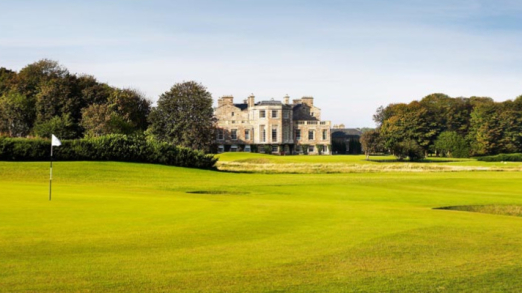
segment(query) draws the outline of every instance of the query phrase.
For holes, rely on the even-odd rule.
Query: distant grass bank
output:
[[[233,172],[270,173],[353,173],[380,172],[447,172],[470,171],[522,171],[522,163],[514,163],[506,164],[499,162],[494,163],[486,162],[480,162],[475,159],[454,159],[431,157],[421,162],[398,162],[394,156],[372,156],[368,161],[364,155],[304,156],[306,155],[288,156],[282,156],[247,153],[225,153],[218,155],[219,159],[217,165],[219,170]]]

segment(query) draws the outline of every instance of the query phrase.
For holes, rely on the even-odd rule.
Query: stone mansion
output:
[[[331,150],[331,121],[321,121],[321,109],[314,105],[313,97],[304,97],[300,99],[294,99],[291,105],[289,96],[285,96],[282,101],[271,100],[255,102],[255,97],[251,95],[241,103],[234,103],[233,96],[224,96],[219,99],[215,114],[217,121],[217,132],[216,143],[218,147],[218,152],[238,151],[249,152],[266,152],[286,154],[329,154]]]

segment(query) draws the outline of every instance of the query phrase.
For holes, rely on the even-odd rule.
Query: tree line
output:
[[[19,72],[2,67],[0,71],[0,136],[15,137],[37,137],[48,138],[52,134],[64,139],[77,139],[87,137],[98,137],[111,134],[140,135],[151,139],[209,152],[213,139],[213,126],[212,97],[205,87],[198,83],[192,81],[175,84],[172,88],[161,95],[157,107],[152,107],[151,101],[138,91],[133,89],[113,87],[98,81],[94,76],[73,74],[56,61],[44,59],[23,67]]]
[[[463,157],[522,152],[522,96],[502,102],[496,102],[488,97],[453,98],[443,94],[431,94],[418,101],[414,101],[408,104],[398,103],[378,108],[373,118],[377,126],[375,130],[364,132],[361,141],[368,157],[370,153],[381,152],[389,152],[401,159],[408,157],[412,161],[424,158],[429,155],[456,157]]]

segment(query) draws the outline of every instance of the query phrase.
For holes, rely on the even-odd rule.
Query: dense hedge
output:
[[[156,163],[168,165],[208,169],[213,168],[217,160],[213,155],[207,155],[201,152],[186,148],[173,146],[166,143],[147,140],[143,137],[120,135],[115,134],[99,137],[74,140],[62,140],[62,146],[53,148],[53,159],[61,161],[77,161],[81,160],[90,161],[116,161],[133,162]],[[32,139],[0,137],[0,160],[9,161],[46,161],[50,159],[50,140],[44,139]]]
[[[493,162],[509,161],[514,162],[522,162],[522,154],[520,153],[514,153],[512,154],[501,154],[492,156],[488,156],[478,157],[477,159],[478,161]]]

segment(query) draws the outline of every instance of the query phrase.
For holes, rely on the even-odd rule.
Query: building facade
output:
[[[339,125],[334,125],[331,131],[331,137],[332,141],[331,144],[332,154],[359,154],[363,153],[362,147],[360,141],[360,137],[362,136],[362,132],[358,129],[352,128],[345,128],[344,123]]]
[[[331,154],[331,138],[330,121],[321,121],[321,109],[313,105],[313,97],[304,97],[300,99],[294,99],[291,105],[289,96],[285,96],[282,101],[271,100],[255,102],[255,97],[251,95],[241,103],[234,103],[233,96],[225,96],[220,98],[215,113],[217,120],[217,130],[216,143],[218,147],[218,152],[236,151],[290,154]]]

